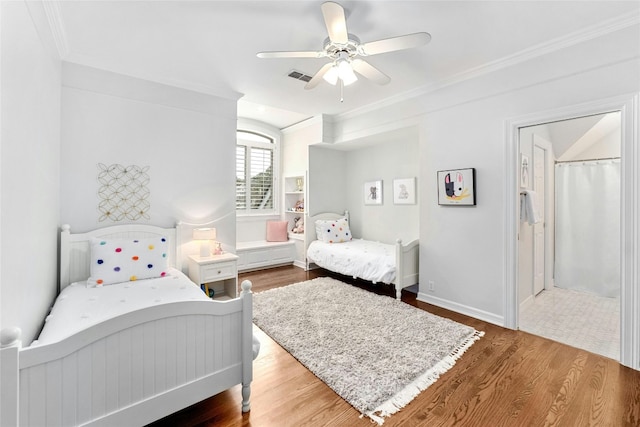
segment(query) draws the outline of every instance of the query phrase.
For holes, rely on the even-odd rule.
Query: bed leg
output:
[[[244,384],[243,382],[242,387],[242,412],[249,412],[250,410],[250,400],[251,388],[250,384]]]
[[[396,287],[396,298],[397,300],[401,300],[401,298],[402,288],[398,287]]]
[[[242,291],[241,296],[243,301],[242,326],[242,412],[250,412],[250,404],[251,382],[253,378],[253,364],[254,354],[253,337],[252,294],[252,283],[248,280],[244,280],[241,284]]]

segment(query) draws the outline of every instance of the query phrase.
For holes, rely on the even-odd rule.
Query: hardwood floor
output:
[[[616,361],[523,332],[510,330],[417,301],[414,294],[403,291],[403,301],[437,315],[450,318],[485,332],[485,336],[466,352],[457,364],[401,411],[385,420],[384,426],[635,426],[640,426],[640,372],[622,366]],[[153,426],[251,426],[255,427],[288,426],[376,426],[369,419],[360,418],[360,414],[265,334],[256,329],[262,344],[260,355],[255,359],[250,412],[242,415],[240,387],[235,387],[154,423]],[[307,272],[294,266],[241,274],[239,280],[250,279],[255,292],[331,274],[322,270]],[[360,282],[354,283],[380,294],[393,295],[393,289],[384,285],[376,286]]]

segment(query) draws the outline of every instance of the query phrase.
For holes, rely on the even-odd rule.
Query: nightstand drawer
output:
[[[237,266],[236,262],[225,262],[212,265],[202,266],[202,274],[201,281],[204,283],[218,280],[231,277],[236,277],[237,273],[236,270]]]

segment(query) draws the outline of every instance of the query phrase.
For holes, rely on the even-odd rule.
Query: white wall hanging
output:
[[[150,207],[148,199],[150,194],[148,187],[150,178],[148,174],[149,166],[142,167],[134,165],[125,166],[118,164],[106,165],[99,163],[98,181],[100,185],[98,190],[99,202],[98,209],[101,214],[99,222],[109,219],[115,222],[125,220],[150,219],[148,212]]]

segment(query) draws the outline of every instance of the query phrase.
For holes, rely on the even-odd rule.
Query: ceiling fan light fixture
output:
[[[321,6],[322,13],[328,36],[324,41],[321,51],[287,51],[261,52],[257,54],[259,58],[325,58],[329,60],[311,77],[306,81],[305,90],[314,89],[323,79],[332,85],[336,85],[340,81],[341,94],[344,87],[357,81],[359,75],[381,86],[390,83],[391,78],[360,57],[364,57],[413,48],[427,44],[432,39],[429,33],[421,32],[399,36],[363,43],[355,35],[348,33],[344,8],[340,5],[332,1],[324,1]]]
[[[336,65],[334,65],[324,74],[323,79],[332,85],[336,85],[338,80],[339,74],[339,73],[338,69]]]
[[[340,78],[345,86],[347,86],[357,81],[357,76],[356,76],[350,63],[345,59],[338,59],[337,62],[337,70],[339,78]]]

